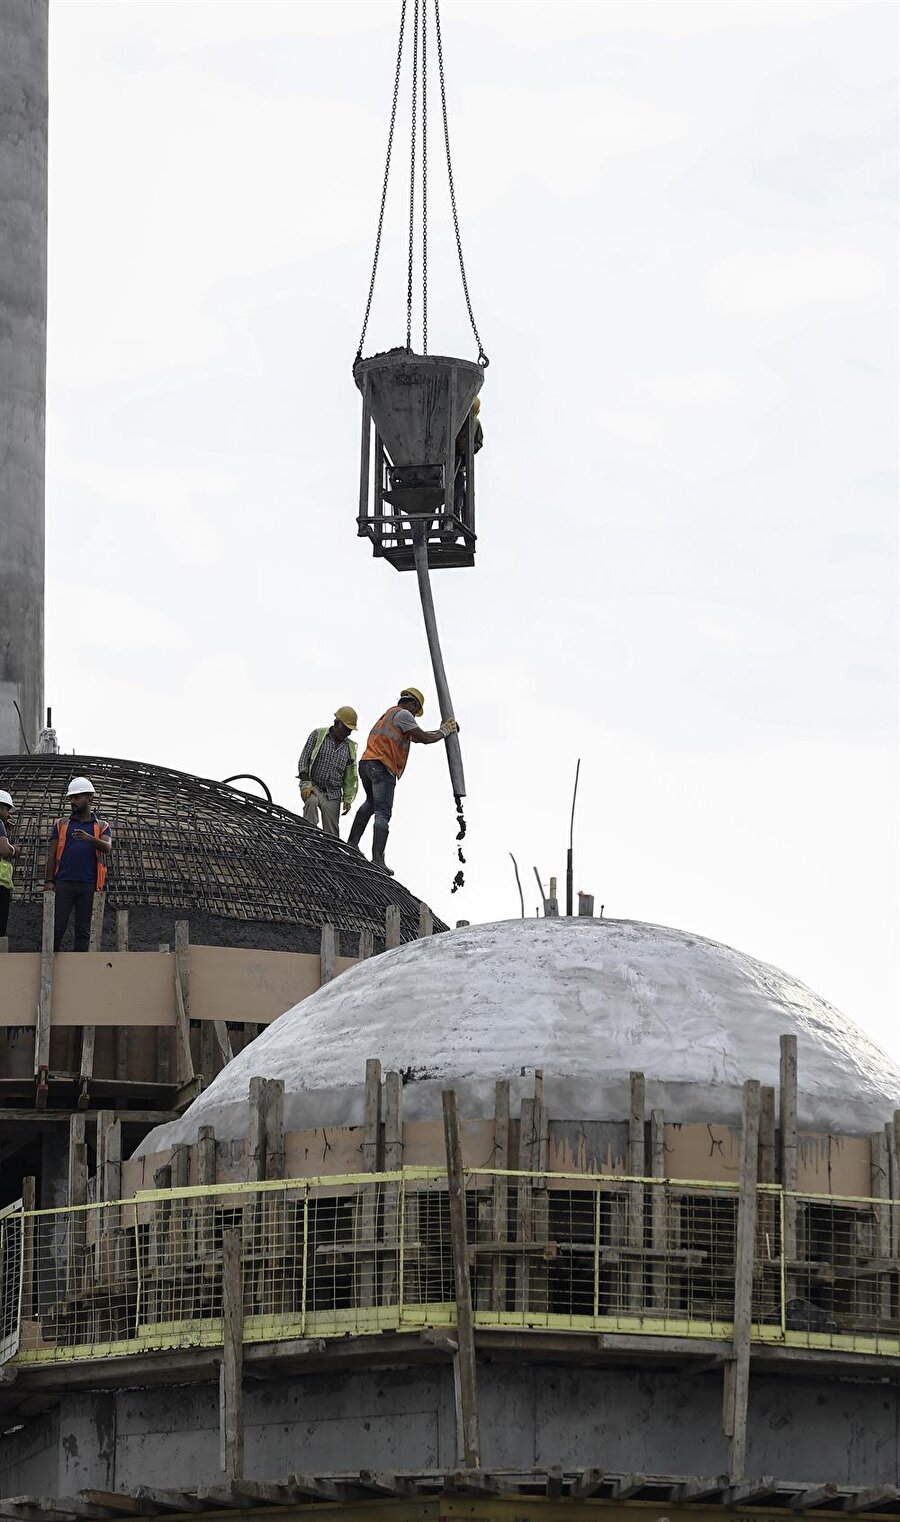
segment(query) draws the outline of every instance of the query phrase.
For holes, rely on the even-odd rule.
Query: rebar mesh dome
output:
[[[92,756],[55,755],[0,758],[0,785],[12,794],[15,808],[11,831],[21,850],[14,872],[14,896],[19,905],[40,904],[48,837],[54,821],[70,813],[64,794],[73,775],[86,774],[97,790],[97,813],[112,824],[114,843],[107,884],[110,908],[156,908],[197,917],[310,928],[332,923],[339,931],[384,933],[385,911],[391,903],[400,907],[402,939],[414,939],[418,932],[419,901],[339,839],[329,838],[289,811],[259,797],[215,781],[140,762]]]

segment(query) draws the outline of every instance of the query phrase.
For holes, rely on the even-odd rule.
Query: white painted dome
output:
[[[773,967],[700,936],[639,922],[589,919],[534,919],[473,926],[417,941],[358,965],[282,1016],[220,1074],[179,1120],[152,1133],[139,1150],[145,1154],[182,1140],[194,1141],[200,1124],[213,1124],[220,1139],[236,1138],[246,1133],[248,1082],[253,1075],[284,1079],[287,1127],[360,1123],[366,1058],[380,1057],[384,1071],[399,1069],[405,1073],[404,1114],[409,1118],[440,1114],[440,1088],[455,1085],[464,1115],[491,1115],[495,1079],[511,1079],[514,1099],[532,1091],[534,1068],[543,1069],[545,1099],[554,1118],[624,1118],[628,1112],[628,1074],[639,1069],[646,1075],[648,1104],[664,1108],[668,1120],[739,1120],[741,1086],[746,1077],[777,1085],[781,1034],[798,1036],[800,1124],[817,1129],[859,1134],[882,1126],[900,1103],[900,1069],[863,1032],[808,988]]]

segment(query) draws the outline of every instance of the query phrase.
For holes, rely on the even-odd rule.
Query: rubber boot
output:
[[[348,845],[358,850],[360,849],[360,842],[367,820],[361,820],[361,810],[358,810],[354,818],[348,837]]]
[[[394,875],[392,870],[385,865],[384,855],[389,832],[385,827],[373,826],[373,851],[372,858],[373,864],[380,867],[389,875]]]

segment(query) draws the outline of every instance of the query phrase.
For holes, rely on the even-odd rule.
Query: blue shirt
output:
[[[96,884],[98,851],[92,841],[78,841],[73,838],[75,829],[80,829],[92,836],[97,816],[92,812],[87,820],[78,819],[73,816],[68,822],[65,844],[56,874],[56,881],[63,881]],[[111,839],[110,825],[105,824],[101,830],[101,838]],[[54,824],[50,837],[51,841],[57,840],[59,835],[58,826]]]

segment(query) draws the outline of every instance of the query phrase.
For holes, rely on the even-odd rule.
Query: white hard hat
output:
[[[0,790],[0,805],[4,804],[13,807],[13,800],[11,795],[6,790]]]
[[[73,778],[68,787],[66,796],[71,797],[84,794],[94,795],[95,790],[90,780],[85,777],[81,776]]]

